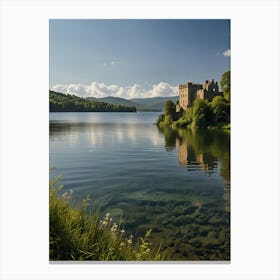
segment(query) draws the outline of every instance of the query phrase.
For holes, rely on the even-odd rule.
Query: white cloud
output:
[[[108,62],[105,61],[103,64],[104,67],[110,66],[113,67],[120,63],[121,62],[117,60],[113,60]]]
[[[227,57],[231,56],[231,51],[232,50],[228,49],[224,51],[223,54],[223,55]]]
[[[120,63],[118,62],[120,61],[113,61],[115,60],[111,61],[111,65],[113,66]]]
[[[93,97],[100,98],[110,96],[119,97],[128,99],[137,98],[162,97],[167,97],[171,96],[178,95],[178,87],[169,85],[168,83],[161,82],[153,86],[149,89],[143,89],[140,85],[136,84],[129,86],[120,86],[112,84],[113,85],[107,85],[103,83],[94,82],[89,85],[75,84],[59,84],[52,86],[51,90],[63,93],[73,94],[82,97]]]

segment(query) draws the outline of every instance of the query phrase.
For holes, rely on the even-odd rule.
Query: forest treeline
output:
[[[105,102],[100,102],[93,100],[87,100],[84,98],[79,97],[75,95],[65,94],[49,90],[49,108],[50,112],[136,112],[136,107],[130,107],[119,105],[110,104]]]

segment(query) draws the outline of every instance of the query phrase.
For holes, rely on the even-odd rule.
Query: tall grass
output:
[[[91,260],[114,261],[135,261],[162,260],[163,256],[159,252],[160,248],[157,250],[152,249],[149,239],[152,230],[147,231],[144,237],[135,241],[132,235],[127,235],[124,229],[120,228],[112,219],[109,212],[101,220],[98,213],[91,212],[87,215],[86,211],[89,201],[89,197],[85,198],[79,206],[75,207],[71,206],[72,194],[71,192],[62,193],[62,186],[54,187],[60,178],[57,177],[50,181],[49,192],[49,219],[50,217],[49,254],[50,260]]]

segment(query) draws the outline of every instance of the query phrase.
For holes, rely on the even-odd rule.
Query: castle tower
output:
[[[189,82],[187,84],[179,85],[179,105],[176,106],[176,111],[179,112],[181,108],[186,111],[187,111],[188,108],[193,106],[193,103],[196,98],[201,98],[199,99],[211,101],[216,96],[221,96],[224,94],[221,92],[219,92],[219,88],[217,80],[216,83],[213,78],[210,83],[210,81],[206,79],[203,85],[203,86]]]
[[[186,110],[193,105],[193,102],[197,97],[196,93],[198,89],[202,88],[201,85],[195,84],[191,82],[186,83],[188,84],[179,85],[179,106],[185,110]]]

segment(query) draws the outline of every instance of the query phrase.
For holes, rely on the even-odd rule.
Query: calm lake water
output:
[[[50,176],[63,175],[60,183],[64,185],[64,191],[73,190],[74,202],[79,202],[89,194],[91,198],[91,207],[100,209],[102,215],[110,211],[113,220],[119,223],[120,219],[127,233],[136,236],[143,236],[148,229],[152,229],[152,241],[155,246],[160,245],[169,260],[230,260],[230,133],[217,130],[207,131],[159,129],[154,125],[159,113],[138,113],[50,113],[50,165],[56,168]]]

